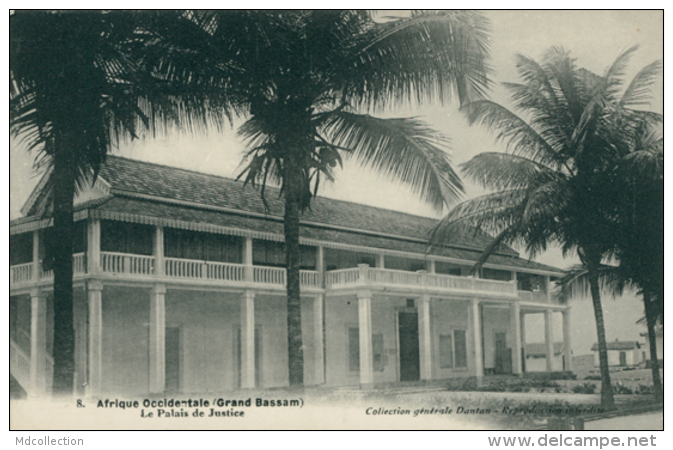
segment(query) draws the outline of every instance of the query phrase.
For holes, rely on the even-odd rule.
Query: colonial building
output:
[[[75,389],[79,395],[217,392],[242,388],[274,388],[288,385],[286,310],[282,204],[276,189],[267,189],[268,209],[263,205],[258,192],[230,179],[117,157],[109,157],[94,186],[77,195],[75,213],[77,232],[74,256]],[[544,315],[546,327],[546,371],[560,370],[554,359],[552,315],[563,314],[563,336],[566,361],[571,361],[569,308],[551,298],[549,280],[561,275],[558,269],[522,259],[508,247],[493,255],[478,276],[469,276],[471,268],[490,238],[473,234],[453,237],[445,247],[428,249],[428,233],[436,220],[327,198],[317,198],[301,221],[301,271],[304,377],[306,386],[356,386],[503,373],[520,374],[525,357],[524,318],[532,314]],[[10,276],[11,280],[11,375],[30,395],[38,395],[50,389],[53,339],[52,272],[45,262],[51,233],[48,172],[32,193],[22,211],[25,217],[11,222]]]

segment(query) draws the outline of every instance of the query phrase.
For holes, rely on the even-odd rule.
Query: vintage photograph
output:
[[[10,71],[9,430],[299,430],[420,429],[461,430],[663,430],[663,288],[664,284],[663,125],[663,10],[430,10],[147,10],[14,10],[9,17]]]

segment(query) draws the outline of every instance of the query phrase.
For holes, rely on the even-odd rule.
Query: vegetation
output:
[[[507,142],[506,153],[482,153],[465,164],[463,170],[469,177],[495,192],[464,202],[453,209],[435,230],[434,239],[440,242],[453,230],[464,227],[475,227],[496,236],[476,266],[480,266],[500,244],[521,244],[532,257],[552,244],[560,245],[565,255],[574,253],[578,255],[585,273],[586,287],[592,297],[597,329],[602,384],[601,395],[602,406],[608,409],[615,407],[607,360],[607,351],[599,282],[604,258],[616,255],[618,237],[621,231],[614,221],[617,214],[615,196],[616,167],[629,154],[640,131],[661,120],[659,115],[632,109],[643,102],[660,64],[653,63],[642,70],[620,95],[623,73],[634,47],[620,55],[601,77],[580,68],[565,50],[553,47],[544,57],[541,64],[524,56],[517,56],[517,66],[523,84],[507,83],[514,106],[521,116],[494,102],[485,100],[470,103],[465,110],[471,124],[480,123],[497,132],[497,140]]]

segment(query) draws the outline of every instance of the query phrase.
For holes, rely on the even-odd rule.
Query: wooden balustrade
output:
[[[280,268],[260,266],[253,266],[253,282],[258,283],[284,286],[286,282],[286,271],[284,268]]]
[[[21,265],[10,266],[10,279],[12,284],[16,284],[27,283],[31,281],[33,276],[33,264],[31,261],[30,263],[20,264]]]
[[[154,257],[150,256],[109,252],[101,252],[101,270],[106,273],[117,273],[129,275],[143,276],[152,275],[154,272]]]

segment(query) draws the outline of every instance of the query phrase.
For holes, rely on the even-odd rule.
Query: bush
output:
[[[650,395],[654,393],[654,389],[653,386],[648,385],[640,384],[638,388],[636,388],[635,393],[637,394]]]
[[[601,380],[601,376],[599,375],[590,375],[586,377],[585,376],[584,380],[594,380],[599,381]]]
[[[633,390],[627,386],[624,385],[620,383],[619,384],[613,385],[613,392],[616,394],[633,394]]]
[[[584,385],[578,385],[573,387],[572,390],[573,393],[582,394],[594,394],[596,389],[596,384],[592,383],[586,383],[586,382],[582,384]]]

